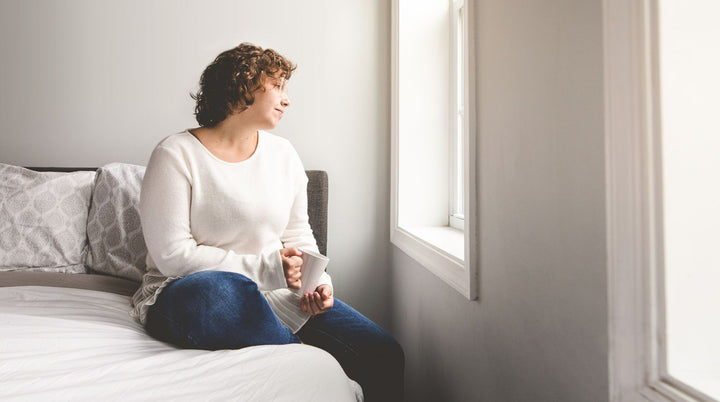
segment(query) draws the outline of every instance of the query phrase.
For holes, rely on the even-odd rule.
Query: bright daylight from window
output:
[[[465,256],[462,230],[464,226],[464,130],[466,125],[463,111],[465,91],[463,46],[464,42],[463,27],[464,0],[408,0],[399,2],[399,30],[398,47],[403,50],[398,53],[398,180],[398,226],[411,235],[443,251],[460,265]],[[428,99],[433,99],[432,106],[428,108]]]
[[[663,167],[666,308],[667,368],[670,375],[715,399],[720,399],[720,323],[717,317],[720,310],[720,257],[718,242],[720,226],[720,156],[720,121],[718,114],[720,99],[720,0],[659,0],[659,12],[661,112]]]
[[[477,279],[474,259],[477,251],[468,244],[475,244],[475,214],[474,181],[475,167],[474,109],[471,76],[473,70],[468,16],[472,14],[472,3],[465,0],[393,0],[392,49],[392,147],[391,242],[470,300],[476,297]]]
[[[454,0],[453,5],[453,12],[451,17],[453,21],[452,31],[454,36],[451,45],[453,56],[451,61],[454,76],[453,89],[454,94],[451,112],[454,117],[454,126],[451,131],[452,143],[451,172],[452,176],[451,187],[451,200],[449,220],[449,225],[460,230],[464,230],[464,198],[465,176],[464,172],[465,114],[465,90],[467,86],[463,69],[465,65],[464,58],[464,26],[463,21],[465,9],[465,0]]]

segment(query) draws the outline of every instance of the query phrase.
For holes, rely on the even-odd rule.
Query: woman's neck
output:
[[[201,127],[193,130],[189,130],[210,152],[220,159],[227,162],[240,162],[245,160],[252,156],[257,147],[259,134],[257,129],[251,129],[246,125],[236,119],[227,118],[223,121],[214,127]]]

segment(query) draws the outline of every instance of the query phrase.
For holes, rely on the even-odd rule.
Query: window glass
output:
[[[663,183],[665,294],[666,309],[667,369],[670,375],[715,398],[720,399],[720,321],[717,317],[720,310],[720,234],[720,118],[720,23],[720,0],[659,0],[659,33]]]

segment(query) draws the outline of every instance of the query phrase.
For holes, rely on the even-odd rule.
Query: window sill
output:
[[[465,237],[462,231],[446,226],[440,227],[397,227],[392,231],[391,242],[408,255],[469,299],[475,298],[468,285],[468,270],[465,263]]]
[[[461,265],[464,260],[464,234],[461,230],[448,226],[440,226],[436,227],[412,227],[402,228],[409,234],[439,250],[438,251],[455,258]]]

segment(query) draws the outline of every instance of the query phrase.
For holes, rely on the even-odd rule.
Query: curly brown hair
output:
[[[236,47],[223,52],[205,69],[200,78],[200,90],[190,96],[196,101],[195,114],[197,122],[204,127],[213,127],[224,120],[228,115],[241,112],[254,103],[254,93],[263,85],[265,77],[283,77],[288,80],[297,66],[272,49],[264,49],[250,43],[242,43]]]

